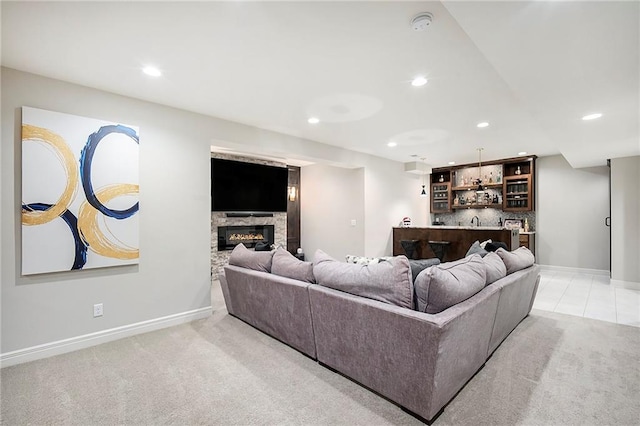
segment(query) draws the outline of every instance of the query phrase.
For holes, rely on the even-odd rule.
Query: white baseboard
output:
[[[640,282],[635,282],[611,279],[610,284],[615,287],[628,289],[640,291]]]
[[[181,324],[208,317],[212,314],[212,306],[194,310],[123,326],[88,334],[5,353],[0,354],[0,368],[6,367],[66,353],[135,335]]]
[[[608,270],[591,269],[559,266],[549,265],[539,265],[542,270],[562,272],[572,273],[589,274],[593,275],[610,276],[610,271]]]

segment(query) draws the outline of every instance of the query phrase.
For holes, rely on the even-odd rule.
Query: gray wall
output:
[[[607,166],[599,167],[575,169],[560,155],[538,158],[536,162],[537,174],[536,202],[537,216],[536,242],[537,262],[542,265],[547,265],[609,271],[609,249],[610,245],[609,228],[604,225],[604,220],[609,214],[609,172]]]
[[[211,145],[248,152],[307,160],[338,166],[313,166],[302,175],[317,176],[315,191],[313,179],[303,181],[302,198],[304,213],[304,202],[324,199],[332,204],[319,205],[330,216],[314,215],[302,218],[303,248],[310,250],[317,246],[338,257],[344,253],[386,254],[391,228],[404,216],[411,216],[416,224],[425,223],[428,212],[424,200],[417,197],[419,178],[399,171],[402,164],[332,146],[125,97],[1,67],[2,110],[0,234],[1,297],[0,354],[206,307],[210,304],[210,186],[209,162]],[[140,126],[140,265],[133,266],[20,277],[20,109],[22,105],[83,116],[128,123]],[[370,170],[369,181],[385,183],[382,193],[364,184],[364,170]],[[328,222],[346,226],[346,231],[328,235],[323,231]],[[104,316],[94,319],[91,310],[94,303],[104,303]],[[369,245],[364,228],[366,221],[376,225],[369,230]],[[325,180],[339,195],[327,190]],[[386,199],[383,195],[392,191],[398,193]],[[415,191],[416,198],[402,199]],[[357,225],[351,228],[350,219],[356,219]],[[366,202],[366,190],[372,194]]]
[[[392,227],[399,225],[404,217],[411,217],[413,226],[424,226],[428,225],[429,209],[429,197],[420,197],[422,177],[405,172],[402,164],[379,160],[369,162],[364,171],[365,221],[365,244],[364,255],[372,257],[383,256],[390,256],[393,250]]]
[[[640,156],[611,159],[611,182],[612,186],[611,201],[612,262],[612,279],[622,281],[640,283]]]
[[[411,217],[415,226],[425,226],[428,215],[427,199],[419,197],[421,177],[403,173],[402,164],[322,144],[37,76],[2,67],[0,178],[1,197],[0,212],[1,341],[0,352],[4,353],[205,307],[210,304],[210,235],[209,162],[211,145],[320,161],[333,166],[319,164],[302,168],[302,244],[309,258],[318,247],[339,258],[346,254],[389,255],[391,229],[405,216]],[[22,105],[108,120],[125,122],[140,126],[140,265],[20,277],[20,109]],[[538,159],[538,201],[539,263],[593,269],[608,269],[608,231],[600,231],[599,227],[609,210],[602,208],[603,190],[608,184],[605,169],[572,170],[561,156]],[[91,312],[93,303],[104,303],[104,317],[94,319]],[[637,184],[629,184],[637,203],[638,197]],[[334,167],[349,165],[355,168]]]
[[[131,99],[3,68],[2,73],[2,205],[2,254],[1,263],[2,297],[1,349],[2,353],[210,306],[210,232],[209,167],[210,149],[208,138],[211,128],[203,117]],[[136,265],[20,277],[20,220],[21,106],[28,106],[96,118],[134,124],[140,126],[140,264]],[[96,303],[104,303],[104,316],[94,319],[92,306]]]
[[[429,199],[420,197],[421,177],[404,171],[404,165],[375,157],[369,157],[362,168],[349,169],[324,165],[305,166],[301,168],[301,213],[302,245],[308,260],[312,260],[315,250],[319,248],[334,257],[342,260],[346,254],[362,256],[390,256],[392,252],[392,228],[399,225],[404,216],[411,217],[413,226],[427,226]],[[354,227],[352,220],[356,221]]]
[[[301,190],[300,194],[301,212],[301,244],[306,256],[306,260],[311,261],[317,249],[320,249],[338,260],[343,260],[347,254],[362,255],[364,251],[364,173],[362,168],[350,169],[321,165],[301,167]],[[355,227],[350,224],[352,220],[356,221]]]

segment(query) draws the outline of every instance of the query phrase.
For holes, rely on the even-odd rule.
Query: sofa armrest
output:
[[[224,267],[224,274],[229,302],[226,307],[231,309],[230,313],[255,327],[311,357],[316,358],[315,340],[314,340],[308,289],[310,284],[265,272],[257,271],[230,265]]]
[[[218,275],[218,279],[220,283],[227,311],[230,315],[235,315],[231,299],[229,293],[228,283],[224,271],[223,271]]]
[[[485,361],[498,300],[497,289],[487,287],[473,297],[438,314],[429,314],[418,312],[312,284],[309,290],[318,360],[403,406],[428,420],[432,419],[438,412],[473,375]]]
[[[530,312],[537,289],[540,276],[539,273],[539,266],[535,264],[530,267],[513,273],[491,284],[491,286],[495,286],[500,289],[500,294],[498,307],[493,331],[490,343],[488,355],[494,352],[500,344]]]

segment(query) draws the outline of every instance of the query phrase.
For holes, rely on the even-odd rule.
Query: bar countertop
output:
[[[433,229],[462,230],[477,230],[479,231],[484,230],[509,230],[505,227],[491,226],[459,226],[437,225],[432,226],[418,227],[413,226],[407,227],[393,227],[399,229]],[[524,234],[528,235],[535,234],[535,231],[527,231],[519,230],[519,234]]]

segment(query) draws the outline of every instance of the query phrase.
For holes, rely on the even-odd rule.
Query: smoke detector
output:
[[[433,15],[428,12],[423,12],[414,17],[411,22],[411,28],[415,31],[423,31],[427,29],[432,23]]]

